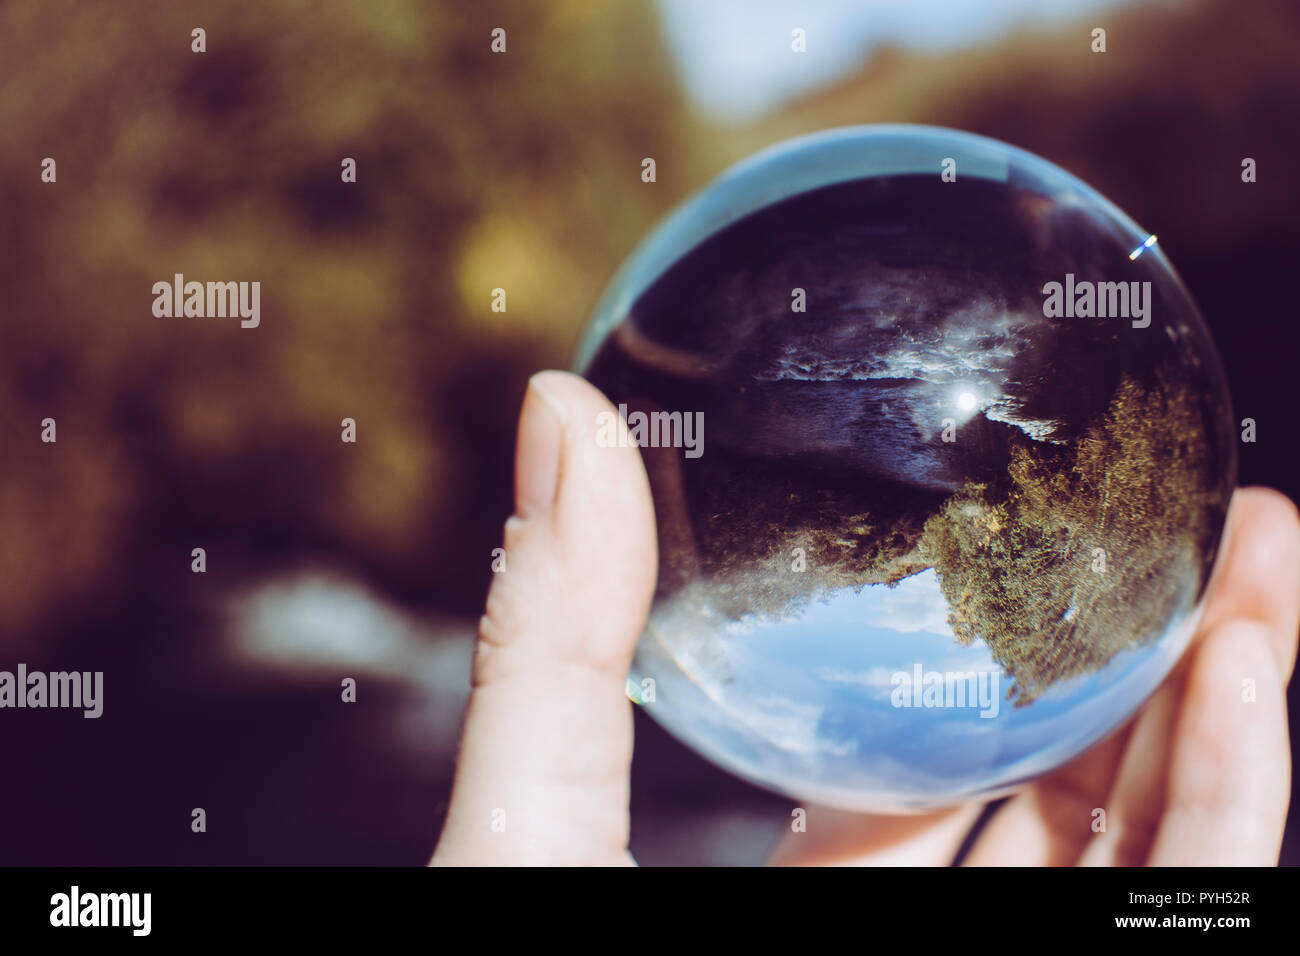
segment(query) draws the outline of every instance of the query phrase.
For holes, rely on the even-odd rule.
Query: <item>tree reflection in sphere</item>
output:
[[[1161,682],[1187,644],[1219,541],[1236,470],[1232,419],[1220,362],[1197,309],[1154,238],[1081,181],[1042,159],[990,139],[927,127],[883,126],[828,131],[767,150],[729,171],[652,233],[613,279],[581,344],[578,369],[618,406],[644,458],[655,502],[660,559],[656,598],[629,677],[629,694],[674,735],[725,768],[795,798],[858,810],[911,811],[999,793],[1058,766],[1123,724]]]

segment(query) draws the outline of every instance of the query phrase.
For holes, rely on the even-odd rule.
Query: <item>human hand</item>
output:
[[[632,711],[623,689],[653,593],[657,563],[654,511],[641,457],[634,447],[597,447],[596,416],[613,408],[597,390],[575,375],[545,371],[530,381],[518,429],[515,512],[504,529],[507,570],[495,579],[481,625],[452,801],[433,861],[434,865],[631,864],[627,847]],[[1027,787],[996,812],[965,860],[971,864],[1273,864],[1276,860],[1291,789],[1285,691],[1295,659],[1300,609],[1300,526],[1294,505],[1276,492],[1252,488],[1236,494],[1198,632],[1182,662],[1128,725],[1066,766]],[[984,807],[973,803],[934,814],[881,817],[808,807],[807,831],[785,837],[772,862],[784,864],[948,864]],[[1093,833],[1094,807],[1107,810],[1106,831]],[[1244,678],[1254,680],[1255,701],[1243,702]]]

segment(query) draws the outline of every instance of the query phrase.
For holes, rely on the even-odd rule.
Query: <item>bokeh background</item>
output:
[[[674,204],[759,147],[823,127],[872,122],[931,122],[997,137],[1044,156],[1091,183],[1158,237],[1203,309],[1226,362],[1238,415],[1258,422],[1258,443],[1241,447],[1240,478],[1300,496],[1294,385],[1300,346],[1294,286],[1300,239],[1300,6],[1292,0],[873,2],[504,0],[157,4],[5,0],[0,18],[0,668],[104,670],[105,717],[58,711],[0,712],[0,862],[33,864],[424,863],[446,807],[472,638],[509,501],[515,413],[532,370],[568,365],[585,319],[618,263]],[[789,822],[789,803],[735,780],[691,754],[638,713],[632,850],[643,863],[757,863]],[[262,281],[262,323],[153,317],[151,285],[178,272],[196,280]],[[1294,810],[1282,861],[1300,861]],[[339,681],[358,678],[358,703],[339,703]],[[340,183],[341,158],[357,159],[358,183]],[[191,548],[206,548],[208,573],[190,573]],[[339,442],[342,418],[357,420],[357,445]],[[57,419],[58,444],[39,442],[44,417]],[[791,53],[792,28],[808,31],[808,53]],[[1241,183],[1242,158],[1258,161],[1258,183]],[[192,808],[207,810],[208,833],[190,832]],[[494,27],[507,29],[507,54],[489,50]],[[207,30],[207,53],[190,52],[192,28]],[[57,159],[57,184],[40,182],[45,156]],[[1089,51],[1095,26],[1107,29],[1107,53]],[[657,183],[640,181],[645,156],[657,160]],[[495,287],[507,289],[507,312],[490,310]]]

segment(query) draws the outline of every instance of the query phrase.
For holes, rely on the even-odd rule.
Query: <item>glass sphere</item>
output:
[[[991,139],[934,127],[876,126],[827,131],[769,149],[730,170],[655,230],[613,279],[579,351],[577,369],[618,405],[628,432],[611,438],[640,446],[655,500],[660,560],[656,596],[629,680],[629,695],[685,744],[754,782],[796,798],[854,810],[904,812],[994,796],[1059,766],[1121,726],[1166,677],[1193,631],[1235,480],[1235,433],[1221,364],[1197,308],[1153,237],[1087,185],[1041,158]]]

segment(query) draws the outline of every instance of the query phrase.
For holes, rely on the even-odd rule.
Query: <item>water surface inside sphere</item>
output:
[[[650,714],[686,743],[737,774],[796,798],[864,811],[921,809],[1001,792],[1059,765],[1120,726],[1163,680],[1187,642],[1216,552],[1235,475],[1232,421],[1220,363],[1197,309],[1153,237],[1060,167],[1004,144],[955,131],[893,126],[830,131],[767,150],[726,174],[657,229],[619,272],[598,308],[577,365],[620,409],[645,461],[655,501],[660,551],[657,594],[628,685]]]

